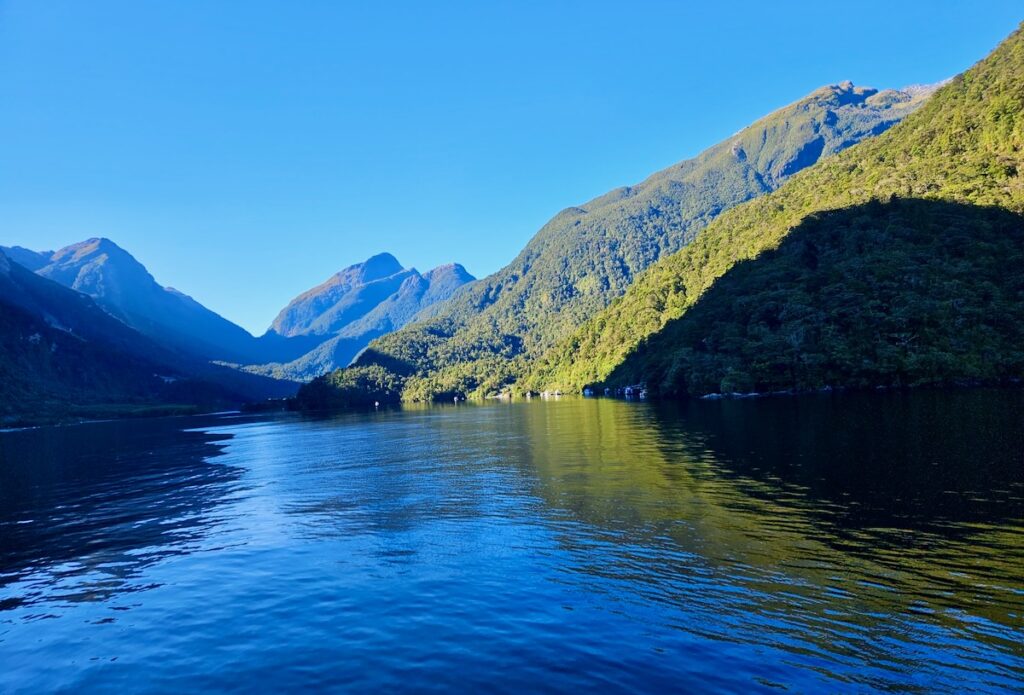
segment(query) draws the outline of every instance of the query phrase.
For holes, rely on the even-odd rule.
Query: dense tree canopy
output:
[[[641,380],[646,377],[669,390],[706,390],[813,386],[835,379],[857,383],[917,383],[1019,373],[1012,320],[1020,300],[1014,266],[1020,250],[1019,215],[1024,208],[1024,39],[1018,30],[983,61],[939,90],[920,110],[889,131],[798,174],[776,192],[721,215],[689,246],[648,269],[620,300],[588,322],[538,363],[525,384],[570,388],[617,379]],[[807,359],[841,360],[843,369],[805,367],[782,378],[783,364],[805,350]],[[955,344],[955,333],[983,317],[987,320],[973,327],[970,341]],[[878,206],[896,196],[913,200]],[[999,366],[987,370],[981,365],[994,359]],[[943,323],[939,326],[914,325],[920,321]],[[999,270],[992,263],[1000,257],[1005,265]],[[900,340],[908,341],[898,357]],[[722,289],[709,292],[721,279]]]
[[[643,382],[659,393],[700,395],[705,393],[819,389],[835,386],[908,386],[965,381],[997,382],[1024,376],[1024,218],[1001,209],[919,199],[892,199],[809,216],[775,248],[734,266],[708,289],[692,307],[641,344],[605,381],[616,384]]]

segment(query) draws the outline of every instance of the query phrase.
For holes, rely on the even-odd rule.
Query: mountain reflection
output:
[[[85,690],[116,675],[125,689],[158,671],[167,683],[201,663],[218,690],[232,688],[240,644],[261,682],[283,684],[294,663],[318,685],[393,690],[411,669],[453,685],[482,685],[491,667],[512,674],[570,659],[560,689],[583,690],[614,682],[670,688],[686,677],[705,687],[785,683],[797,690],[913,689],[925,679],[931,689],[954,691],[968,677],[983,689],[1008,689],[1024,672],[1024,523],[1021,512],[1020,392],[963,393],[670,404],[585,399],[355,413],[334,417],[220,417],[118,422],[0,434],[0,651],[22,680],[52,690]],[[77,668],[96,656],[119,657],[115,667]],[[622,652],[632,661],[624,670],[615,660]],[[76,664],[60,674],[51,663]]]
[[[504,503],[520,508],[533,477],[507,464],[522,456],[526,434],[517,435],[512,429],[519,416],[505,409],[464,406],[460,409],[439,407],[387,411],[373,416],[343,415],[335,418],[309,417],[290,429],[283,447],[303,449],[301,462],[290,456],[288,480],[281,483],[281,507],[301,536],[313,539],[358,534],[388,534],[393,538],[429,523],[487,518],[498,513]],[[289,451],[267,452],[263,465],[289,459]]]
[[[1024,517],[1024,390],[975,390],[833,396],[658,404],[652,414],[664,442],[673,442],[680,436],[699,436],[725,471],[796,490],[810,501],[811,512],[827,509],[836,529],[882,527],[957,532],[968,522],[993,522]]]
[[[209,462],[223,451],[220,443],[230,437],[195,431],[182,431],[184,424],[199,424],[178,419],[98,423],[77,427],[51,428],[4,433],[0,438],[0,588],[11,597],[2,600],[4,609],[33,604],[37,599],[52,602],[102,601],[119,594],[151,588],[150,583],[133,584],[148,566],[174,556],[193,552],[219,520],[215,510],[237,486],[241,470]]]
[[[522,421],[530,447],[528,463],[537,476],[537,491],[553,511],[588,528],[560,534],[560,543],[577,557],[576,580],[585,583],[596,577],[638,585],[647,599],[685,605],[699,614],[709,635],[722,639],[786,641],[789,629],[806,632],[812,619],[834,628],[821,634],[820,649],[834,650],[837,638],[857,646],[844,652],[852,662],[865,656],[855,650],[872,649],[883,662],[887,654],[864,640],[864,633],[890,630],[882,616],[920,615],[929,624],[998,643],[1021,658],[1024,650],[1012,636],[1024,626],[1024,563],[1020,409],[1021,393],[997,392],[841,399],[783,399],[724,403],[636,404],[605,400],[569,402],[525,409]]]

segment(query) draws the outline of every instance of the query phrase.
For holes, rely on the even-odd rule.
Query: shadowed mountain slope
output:
[[[237,366],[254,364],[247,371],[288,379],[307,379],[348,363],[372,339],[400,327],[419,311],[434,302],[448,298],[457,288],[473,279],[460,265],[444,266],[422,276],[414,269],[404,269],[391,254],[380,254],[341,271],[326,282],[296,298],[278,315],[269,331],[258,339],[176,289],[161,286],[140,262],[109,239],[95,238],[52,252],[37,252],[18,247],[2,248],[10,258],[50,280],[90,296],[109,313],[165,347],[205,360]]]
[[[18,246],[10,247],[0,246],[0,252],[6,254],[7,258],[16,263],[32,271],[36,271],[47,265],[55,252],[50,251],[38,252]]]
[[[908,386],[962,382],[998,383],[1024,376],[1024,217],[996,207],[982,207],[935,200],[893,199],[808,216],[773,249],[732,266],[679,318],[670,321],[638,347],[606,379],[607,384],[622,385],[645,382],[653,392],[669,395],[821,389],[831,387]]]
[[[92,298],[36,274],[0,253],[0,418],[11,422],[27,416],[35,421],[80,416],[110,415],[171,404],[221,408],[273,396],[287,396],[294,392],[295,386],[206,364],[170,350],[142,335],[104,310]]]
[[[653,384],[674,392],[758,387],[805,387],[830,382],[899,384],[1010,376],[1018,369],[1012,341],[1017,329],[1002,319],[1014,316],[1021,300],[1014,260],[1019,258],[1019,216],[1024,203],[1024,40],[1019,29],[983,61],[937,90],[924,107],[891,130],[796,176],[778,191],[720,216],[688,247],[653,266],[616,302],[542,360],[526,384],[572,389],[613,379],[643,380],[649,368]],[[800,355],[821,356],[822,365],[798,367],[791,361]],[[959,331],[978,343],[974,348],[956,343]],[[981,321],[972,334],[964,323],[969,316]],[[993,254],[1006,260],[1002,272],[993,267]],[[991,371],[979,365],[978,360],[991,362]],[[869,248],[876,243],[892,255]],[[869,322],[858,329],[848,321]],[[710,291],[722,279],[722,290]]]

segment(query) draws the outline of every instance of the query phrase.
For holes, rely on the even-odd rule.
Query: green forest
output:
[[[655,261],[684,247],[719,213],[777,188],[794,173],[861,140],[885,131],[922,105],[930,90],[909,93],[858,87],[845,83],[821,88],[805,98],[775,112],[696,157],[656,173],[638,185],[617,189],[584,205],[563,210],[542,228],[512,263],[494,275],[465,287],[449,301],[429,308],[413,324],[373,342],[352,368],[335,372],[305,390],[304,397],[322,392],[322,383],[334,384],[345,395],[368,380],[377,383],[380,367],[390,373],[386,383],[398,386],[399,398],[409,401],[449,400],[456,395],[484,395],[506,390],[530,370],[531,364],[627,290],[634,278]]]
[[[809,216],[775,248],[734,266],[708,289],[692,307],[645,341],[603,380],[610,384],[645,383],[652,392],[669,395],[827,389],[832,387],[909,386],[949,383],[1005,382],[1024,373],[1024,217],[1000,209],[929,200],[897,198]]]
[[[650,380],[653,388],[685,393],[849,385],[929,383],[1020,375],[1016,313],[1021,289],[1015,264],[1020,254],[1024,183],[1020,176],[1024,155],[1024,38],[1018,30],[982,62],[941,88],[921,109],[894,128],[798,174],[777,191],[723,214],[686,248],[654,265],[617,301],[539,361],[523,383],[527,387],[580,388],[585,385]],[[806,350],[807,364],[794,364],[793,354]]]

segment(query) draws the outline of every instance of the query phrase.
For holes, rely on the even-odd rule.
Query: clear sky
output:
[[[1021,0],[854,2],[470,2],[212,1],[0,0],[0,242],[50,250],[92,236],[109,236],[142,260],[161,283],[176,287],[258,334],[287,301],[339,269],[384,249],[421,270],[455,260],[480,277],[505,265],[552,214],[684,159],[821,85],[846,80],[882,88],[933,82],[960,72],[984,56],[1024,18]]]

